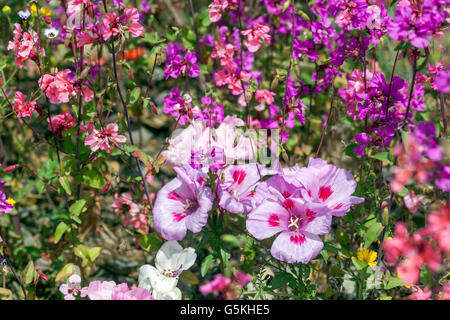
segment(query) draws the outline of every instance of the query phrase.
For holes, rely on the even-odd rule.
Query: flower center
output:
[[[194,211],[198,210],[199,206],[198,202],[194,199],[195,200],[190,199],[186,199],[186,202],[184,206],[186,212],[191,213],[196,212]]]
[[[303,218],[295,216],[291,216],[290,218],[288,227],[290,231],[296,231],[300,228],[302,224],[302,220]]]
[[[163,275],[166,277],[173,278],[174,276],[174,271],[166,269],[164,269]]]

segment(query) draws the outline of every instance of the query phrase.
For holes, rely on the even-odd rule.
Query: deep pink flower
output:
[[[15,25],[15,29],[13,32],[14,36],[13,41],[9,41],[7,49],[10,50],[14,50],[15,58],[15,62],[17,66],[21,69],[25,60],[32,59],[37,59],[39,52],[45,56],[45,50],[40,47],[39,37],[36,32],[30,29],[28,32],[23,32],[20,24],[16,23]]]
[[[55,133],[59,134],[64,130],[68,130],[72,128],[76,125],[76,123],[75,119],[70,112],[66,112],[63,114],[56,115],[51,117],[51,126],[48,117],[47,119],[49,130],[54,129]]]
[[[36,108],[37,106],[36,102],[34,101],[26,101],[26,95],[19,91],[18,90],[15,94],[14,101],[15,102],[14,109],[17,113],[17,118],[30,117],[31,119],[32,114]]]

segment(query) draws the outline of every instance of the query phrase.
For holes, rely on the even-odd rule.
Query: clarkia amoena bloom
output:
[[[182,167],[175,167],[174,169],[177,173],[177,177],[172,180],[168,183],[158,192],[153,211],[153,220],[155,229],[167,240],[180,240],[185,237],[187,230],[197,233],[206,225],[208,217],[208,211],[212,209],[213,199],[211,190],[206,184],[205,180],[206,176],[200,171],[195,170],[187,164]]]

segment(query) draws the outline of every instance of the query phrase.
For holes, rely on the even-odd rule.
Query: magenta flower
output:
[[[446,94],[450,93],[450,66],[449,68],[441,70],[437,73],[434,79],[434,85],[437,90],[441,92]]]
[[[208,217],[208,211],[212,209],[213,199],[210,188],[206,186],[205,177],[201,172],[193,169],[188,164],[181,167],[175,167],[174,169],[177,173],[177,177],[172,180],[168,183],[158,192],[153,211],[153,219],[155,230],[161,233],[164,238],[168,240],[181,240],[185,237],[187,230],[197,233],[206,225]]]
[[[9,213],[13,210],[14,206],[13,203],[15,203],[10,200],[12,199],[7,198],[5,193],[3,191],[3,186],[7,182],[1,179],[0,180],[0,212],[5,214]]]
[[[316,203],[325,205],[331,212],[332,216],[344,216],[349,210],[351,206],[363,202],[364,198],[352,196],[356,188],[356,182],[351,174],[344,169],[340,169],[332,165],[321,159],[310,158],[308,167],[300,169],[297,178],[303,187],[301,191],[304,199]]]
[[[203,285],[199,287],[199,289],[203,296],[206,296],[212,293],[214,293],[222,291],[226,291],[230,285],[232,281],[232,279],[225,277],[221,274],[216,274],[213,280],[212,281],[208,281]]]
[[[274,241],[271,249],[271,253],[276,259],[291,263],[298,262],[307,263],[318,255],[323,247],[323,243],[319,235],[328,234],[330,230],[332,217],[326,207],[320,204],[309,202],[299,198],[293,198],[281,203],[270,199],[266,200],[249,214],[246,225],[248,230],[256,239],[261,240],[268,238],[278,233],[280,233]]]

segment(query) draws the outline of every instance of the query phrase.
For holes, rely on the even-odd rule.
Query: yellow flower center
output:
[[[17,203],[16,202],[14,199],[10,198],[8,198],[5,202],[13,206]]]

